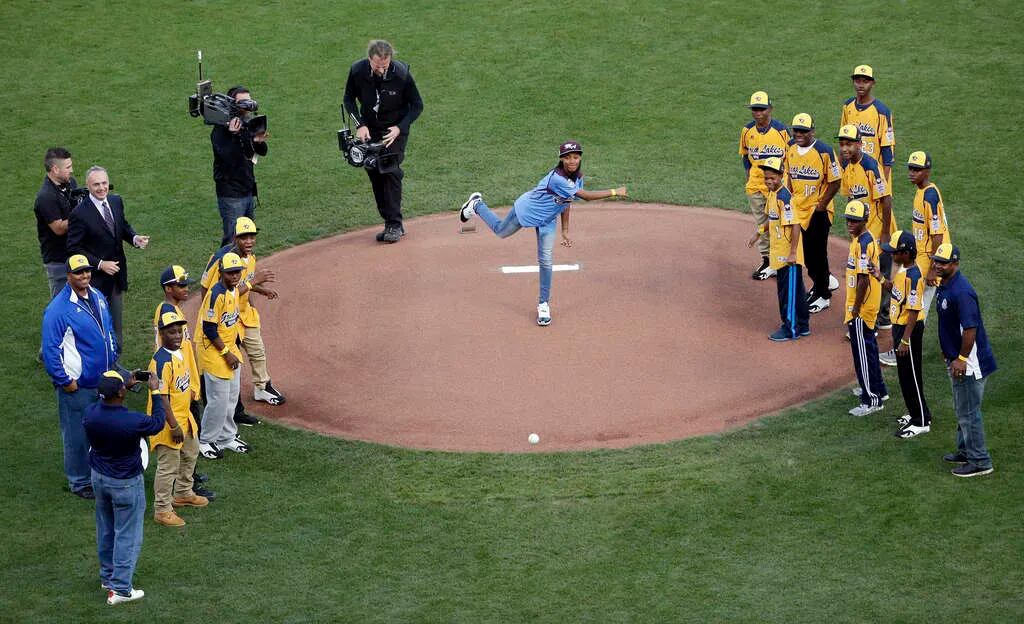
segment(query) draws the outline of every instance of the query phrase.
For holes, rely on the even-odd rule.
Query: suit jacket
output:
[[[128,274],[126,257],[123,246],[124,242],[132,243],[136,233],[125,217],[123,202],[119,195],[109,194],[107,198],[114,224],[114,236],[111,235],[103,218],[94,204],[90,196],[86,196],[71,213],[69,221],[68,240],[68,255],[81,254],[86,256],[92,266],[97,267],[100,260],[119,261],[120,271],[112,277],[97,268],[93,270],[91,284],[109,298],[116,286],[122,291],[128,290]]]

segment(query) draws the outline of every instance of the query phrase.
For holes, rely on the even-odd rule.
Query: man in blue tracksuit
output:
[[[64,457],[64,468],[71,492],[82,498],[94,499],[88,460],[89,445],[82,423],[82,418],[87,408],[97,401],[97,387],[102,374],[113,367],[119,353],[111,317],[106,299],[98,290],[90,286],[92,267],[85,255],[77,254],[67,259],[67,284],[51,301],[45,310],[42,324],[42,353],[44,365],[55,387],[57,398]]]

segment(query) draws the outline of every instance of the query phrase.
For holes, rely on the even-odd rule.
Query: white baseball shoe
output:
[[[232,440],[220,446],[223,448],[242,454],[248,453],[252,448],[239,437],[235,436]]]
[[[753,280],[763,281],[775,277],[777,273],[775,269],[770,268],[768,258],[763,258],[760,266],[755,269],[751,276]]]
[[[540,326],[548,326],[551,322],[551,314],[548,302],[543,302],[537,305],[537,324]]]
[[[476,203],[482,199],[482,194],[478,192],[473,192],[462,206],[460,210],[460,221],[464,223],[466,222],[476,214],[475,209]]]
[[[895,436],[902,439],[908,439],[926,433],[930,432],[930,425],[918,426],[908,423],[895,433]]]
[[[884,406],[873,406],[861,404],[853,408],[848,412],[851,416],[862,417],[882,410]]]
[[[139,589],[131,589],[129,595],[122,595],[113,590],[108,590],[107,604],[112,606],[123,603],[134,601],[143,598],[145,594],[143,590]]]
[[[894,350],[890,349],[889,351],[883,352],[879,354],[879,360],[882,365],[888,366],[892,367],[897,365],[896,355]]]

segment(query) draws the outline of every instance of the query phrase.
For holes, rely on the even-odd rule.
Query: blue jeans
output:
[[[972,376],[966,376],[962,378],[951,378],[954,408],[957,418],[957,450],[965,456],[969,463],[984,468],[990,468],[993,463],[986,447],[981,410],[981,404],[987,378],[978,379]]]
[[[143,541],[143,522],[146,508],[145,487],[142,473],[127,479],[117,479],[99,473],[93,470],[91,476],[96,498],[96,527],[97,549],[100,565],[100,579],[103,584],[122,595],[129,595],[132,588],[132,579]]]
[[[255,206],[255,196],[235,197],[222,197],[218,196],[217,201],[223,227],[223,237],[221,242],[221,246],[229,244],[234,238],[236,220],[240,217],[248,217],[254,220]]]
[[[552,221],[536,228],[537,248],[537,256],[539,271],[539,298],[538,303],[549,302],[552,279],[553,249],[556,236],[556,220]],[[513,207],[503,220],[499,219],[482,200],[476,203],[475,211],[481,218],[499,238],[507,238],[523,227],[519,222]]]
[[[72,393],[68,393],[58,386],[56,390],[64,458],[64,468],[70,489],[75,492],[80,491],[90,485],[90,468],[88,462],[89,443],[83,425],[83,417],[86,410],[98,400],[96,389],[81,388]]]

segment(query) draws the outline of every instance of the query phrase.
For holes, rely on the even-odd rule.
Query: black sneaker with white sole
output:
[[[991,466],[987,467],[982,467],[976,464],[971,463],[967,463],[956,468],[952,469],[951,473],[956,476],[961,477],[972,477],[986,475],[992,473],[995,469]]]
[[[948,453],[943,456],[943,460],[950,463],[966,464],[969,460],[967,458],[963,453],[959,452],[954,452],[952,453]]]
[[[269,379],[264,387],[264,390],[269,393],[276,396],[278,400],[278,405],[283,404],[286,402],[285,396],[273,386],[271,381]]]
[[[769,266],[769,261],[767,257],[763,256],[761,265],[751,274],[752,279],[760,281],[767,280],[776,275],[776,271]]]

